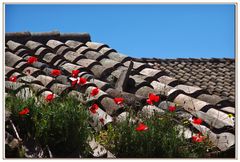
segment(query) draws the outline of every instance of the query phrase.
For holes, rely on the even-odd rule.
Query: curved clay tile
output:
[[[178,97],[177,95],[173,101],[183,107],[184,107],[184,109],[192,113],[193,113],[202,109],[204,106],[209,105],[209,103],[199,100],[183,94],[179,94]],[[169,92],[170,95],[173,92]]]
[[[153,77],[156,79],[164,75],[166,75],[166,73],[160,70],[153,69],[149,68],[145,68],[139,72],[140,74]]]
[[[102,48],[98,51],[103,55],[107,55],[112,52],[118,52],[116,50],[111,48],[105,47]]]
[[[175,82],[179,80],[176,79],[165,75],[160,77],[157,79],[157,80],[162,83],[165,84],[169,85],[170,86],[174,86],[172,85],[174,81]]]
[[[49,88],[50,87],[55,83],[60,83],[60,81],[58,81],[53,78],[49,76],[44,75],[40,75],[35,78],[40,81],[45,87]]]
[[[115,61],[117,61],[123,63],[131,60],[132,58],[129,57],[123,54],[122,54],[115,52],[110,52],[107,56],[111,59]]]
[[[84,53],[85,56],[90,59],[97,60],[99,61],[100,60],[104,58],[105,58],[107,57],[103,55],[98,52],[94,51],[88,51]]]
[[[60,95],[67,95],[71,89],[72,89],[70,85],[66,85],[59,83],[55,83],[51,85],[50,90],[54,92],[55,94]]]
[[[233,107],[223,107],[218,110],[220,110],[227,113],[234,114],[235,114],[235,108]]]
[[[65,42],[65,44],[75,50],[76,50],[81,47],[84,46],[85,46],[85,44],[81,42],[77,41],[69,40]]]
[[[67,60],[71,62],[77,62],[78,60],[86,58],[87,57],[82,54],[76,53],[78,52],[68,51],[69,52],[65,53],[63,57]]]
[[[84,67],[92,69],[90,68],[93,67],[95,65],[99,65],[100,63],[94,60],[88,59],[86,59],[84,58],[79,60],[75,63],[78,64]]]
[[[25,46],[19,43],[9,40],[7,43],[8,47],[11,51],[15,52],[20,49],[23,48],[23,49],[27,49]]]
[[[101,65],[94,65],[94,66],[90,68],[91,72],[93,73],[96,78],[103,79],[107,77],[108,75],[109,77],[109,75],[113,70],[113,68],[106,68]]]
[[[82,66],[70,63],[66,63],[61,66],[61,67],[65,69],[69,74],[71,74],[73,70],[80,70],[80,72],[83,71],[85,71],[85,68]]]
[[[18,50],[14,53],[17,55],[21,57],[25,57],[27,55],[34,55],[32,54],[34,53],[29,50],[21,48],[21,49]]]
[[[157,81],[153,81],[152,80],[151,85],[154,89],[156,91],[163,95],[167,96],[170,90],[174,88],[170,86],[169,86],[166,84],[161,83]]]
[[[9,77],[14,73],[18,73],[20,75],[19,71],[14,68],[7,66],[5,66],[5,76]]]
[[[104,58],[99,61],[104,67],[109,68],[114,67],[112,68],[116,68],[122,65],[120,63],[110,59]]]
[[[64,43],[61,42],[57,40],[50,40],[45,44],[54,50],[56,51],[59,47],[64,46],[65,46]]]
[[[47,48],[43,47],[41,47],[33,54],[39,57],[40,58],[41,58],[47,53],[51,53],[52,51]]]
[[[43,61],[51,65],[57,61],[59,59],[60,59],[62,58],[58,55],[56,55],[52,53],[47,53],[41,58],[42,60]]]
[[[83,47],[78,48],[78,50],[76,50],[77,53],[84,54],[88,51],[91,51],[91,49],[86,46],[81,46]]]
[[[33,91],[37,96],[40,95],[41,95],[41,93],[45,92],[43,91],[48,91],[49,93],[52,92],[48,90],[50,89],[48,89],[42,85],[34,83],[32,84],[30,84],[30,86]]]
[[[29,75],[25,76],[24,76],[19,79],[20,82],[29,83],[27,84],[35,83],[40,85],[43,84],[34,77]]]
[[[129,79],[133,79],[134,81],[134,85],[130,85],[137,89],[143,86],[147,86],[151,87],[150,83],[146,81],[141,78],[140,78],[135,75],[134,76],[130,76]]]
[[[234,121],[230,118],[229,118],[228,114],[222,112],[212,108],[211,108],[206,112],[204,112],[200,111],[196,112],[196,116],[199,118],[203,119],[205,123],[206,122],[210,127],[212,127],[219,129],[222,128],[226,126],[234,127]]]
[[[136,90],[135,95],[141,96],[147,98],[148,98],[149,93],[159,94],[160,93],[156,91],[152,88],[148,86],[144,86]]]
[[[111,85],[110,84],[100,80],[92,78],[93,79],[91,79],[88,81],[93,83],[102,90],[106,90],[106,89],[111,87]],[[84,75],[83,76],[84,78]]]
[[[24,45],[26,46],[30,49],[34,51],[35,51],[41,47],[44,47],[44,45],[38,42],[37,42],[30,40]]]
[[[14,82],[9,81],[5,81],[5,84],[6,92],[14,92],[15,94],[20,91],[20,90],[25,88],[30,86],[24,83]]]
[[[23,61],[24,60],[20,57],[10,52],[6,52],[5,55],[5,65],[12,67],[16,66],[15,65],[19,63],[19,61]]]
[[[30,65],[26,62],[23,60],[22,61],[17,63],[14,67],[17,69],[21,71],[27,67],[32,66]]]
[[[222,98],[216,95],[202,94],[200,95],[196,98],[206,102],[210,103],[214,105],[218,104],[219,102],[223,100]]]
[[[116,104],[112,98],[105,96],[107,97],[103,97],[100,102],[101,106],[104,108],[107,113],[108,114],[112,116],[115,116],[119,114],[124,111],[124,108],[123,107]]]
[[[37,68],[36,68],[29,66],[25,68],[21,71],[26,75],[31,75],[35,77],[39,75],[43,74],[43,72]]]
[[[102,48],[105,47],[109,47],[105,44],[93,42],[87,42],[86,45],[90,48],[94,49],[94,50],[98,51]]]
[[[74,50],[66,46],[61,46],[56,50],[56,54],[59,55],[63,56],[64,55],[68,52],[70,51],[74,51]]]

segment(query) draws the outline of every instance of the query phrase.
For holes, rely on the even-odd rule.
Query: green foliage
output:
[[[41,105],[37,111],[38,115],[34,116],[34,120],[36,131],[36,138],[42,143],[49,146],[50,148],[54,148],[55,152],[60,155],[69,154],[75,150],[81,150],[81,154],[87,154],[89,152],[87,140],[91,134],[91,130],[88,123],[89,119],[89,116],[87,112],[85,107],[76,100],[71,98],[58,98],[50,103]]]
[[[41,145],[44,147],[48,145],[55,156],[64,157],[70,156],[75,152],[80,152],[82,156],[86,156],[90,153],[90,149],[88,143],[89,137],[91,137],[92,133],[88,123],[89,119],[87,108],[75,99],[68,97],[57,98],[52,101],[48,103],[44,102],[39,103],[36,102],[35,98],[31,98],[24,100],[17,98],[11,96],[6,98],[6,108],[12,112],[11,118],[16,125],[18,130],[20,133],[21,138],[25,139],[30,137],[34,139]],[[30,112],[26,115],[19,115],[19,112],[25,107],[29,108]]]
[[[27,138],[31,138],[31,135],[33,135],[35,130],[34,128],[34,124],[32,118],[34,110],[33,112],[33,110],[37,108],[35,102],[35,98],[30,98],[27,100],[23,100],[23,99],[12,96],[8,96],[10,97],[6,97],[6,109],[10,109],[8,110],[11,111],[11,118],[16,125],[17,123],[17,128],[19,133],[23,136],[20,137],[25,139]],[[25,108],[29,108],[30,112],[26,115],[19,115],[19,112]]]
[[[97,140],[108,149],[112,152],[118,157],[127,158],[167,158],[198,157],[202,157],[205,152],[206,154],[206,143],[194,143],[190,140],[186,140],[182,134],[176,129],[177,123],[173,120],[171,112],[163,115],[156,114],[149,118],[140,115],[142,120],[144,124],[148,126],[148,130],[144,131],[136,131],[137,124],[129,121],[129,119],[122,122],[114,124],[109,126],[107,131],[101,131],[97,136]]]

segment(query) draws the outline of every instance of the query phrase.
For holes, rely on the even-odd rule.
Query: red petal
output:
[[[94,96],[98,94],[99,93],[99,89],[97,87],[93,89],[92,88],[91,95],[92,96]]]
[[[146,102],[151,105],[153,104],[151,100],[149,99],[147,99]]]
[[[176,109],[176,107],[174,106],[169,106],[169,110],[170,112],[174,112]]]
[[[148,127],[142,123],[140,123],[136,129],[136,131],[144,131],[148,129]]]
[[[202,123],[202,119],[200,118],[195,118],[194,120],[193,118],[193,123],[199,125]]]
[[[79,84],[85,84],[87,80],[86,79],[81,77],[79,80]]]
[[[160,99],[160,97],[159,96],[155,96],[154,101],[154,102],[158,102]]]
[[[47,95],[45,99],[47,100],[45,101],[52,101],[54,98],[54,94],[51,94]]]
[[[30,64],[31,64],[37,61],[37,58],[33,56],[32,56],[28,58],[27,62]]]
[[[96,104],[93,104],[90,108],[89,110],[93,113],[95,114],[97,109],[100,107]]]
[[[31,111],[27,108],[25,108],[19,112],[19,115],[25,115],[29,113]]]
[[[155,95],[152,93],[149,94],[149,98],[151,101],[155,101]]]
[[[61,71],[56,69],[53,69],[51,72],[51,73],[53,76],[57,76],[61,75]]]
[[[17,77],[15,76],[11,76],[9,79],[9,81],[14,82],[18,81],[17,80]]]
[[[77,77],[80,71],[78,70],[73,70],[72,73],[72,77]]]
[[[114,98],[115,103],[118,104],[122,104],[124,99],[122,98]]]

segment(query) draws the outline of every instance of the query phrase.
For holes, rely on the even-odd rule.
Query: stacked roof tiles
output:
[[[127,104],[134,104],[141,111],[148,113],[154,110],[159,111],[164,111],[169,104],[177,104],[181,107],[177,111],[179,118],[184,118],[191,121],[193,117],[199,117],[203,119],[203,124],[197,125],[191,122],[192,126],[203,133],[203,135],[208,135],[211,141],[222,151],[224,151],[235,146],[235,133],[234,118],[230,118],[229,114],[235,115],[234,100],[234,80],[229,82],[234,76],[234,62],[229,59],[221,59],[222,63],[207,61],[205,62],[197,60],[195,65],[194,59],[166,60],[151,60],[131,58],[118,52],[105,44],[90,41],[90,37],[87,33],[79,34],[61,34],[57,32],[43,33],[34,33],[25,32],[21,33],[6,33],[5,56],[5,86],[6,94],[10,91],[14,90],[18,95],[26,97],[31,96],[35,92],[40,96],[44,97],[52,93],[58,96],[65,95],[71,95],[77,98],[84,103],[95,101],[100,107],[97,114],[93,114],[94,119],[91,125],[97,130],[116,120],[120,120],[123,116],[127,114],[122,106],[115,103],[113,97],[123,97]],[[80,70],[79,77],[83,77],[87,79],[87,83],[76,87],[71,86],[71,74],[73,70]],[[150,92],[162,96],[158,106],[144,106]],[[219,69],[214,69],[217,67],[223,67],[225,74],[224,79],[221,80],[218,75]],[[27,61],[30,56],[38,57],[38,61],[30,65]],[[91,90],[97,87],[101,90],[96,96],[90,96]],[[53,69],[61,70],[61,75],[54,77],[51,73]],[[121,78],[128,73],[127,81],[122,81],[125,85],[121,84]],[[11,76],[17,76],[17,82],[8,81]],[[96,122],[101,118],[105,119],[103,123]],[[202,72],[209,71],[207,75]],[[221,92],[217,92],[220,86]],[[201,76],[202,80],[197,80]]]
[[[193,86],[199,87],[203,89],[207,89],[210,94],[218,95],[222,98],[229,100],[233,102],[235,101],[235,60],[228,58],[221,58],[223,59],[215,58],[207,59],[203,58],[199,59],[187,58],[188,59],[183,58],[173,59],[153,59],[143,58],[141,59],[135,59],[141,62],[152,63],[153,68],[166,71],[169,75],[169,76],[173,77],[177,79],[184,84],[188,85]]]

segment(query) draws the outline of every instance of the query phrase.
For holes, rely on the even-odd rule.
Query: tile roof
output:
[[[220,96],[221,98],[229,100],[233,102],[235,101],[235,60],[228,58],[212,58],[208,59],[204,58],[199,59],[189,58],[165,59],[160,59],[156,58],[154,59],[144,58],[139,59],[135,59],[138,61],[151,64],[153,68],[163,70],[168,73],[169,76],[176,78],[180,82],[187,85],[192,86],[198,87],[202,89],[207,89],[210,94]],[[171,84],[176,84],[175,82]]]
[[[209,135],[210,139],[220,150],[224,151],[235,145],[235,128],[233,119],[228,117],[228,113],[235,115],[234,92],[234,77],[235,73],[234,68],[234,61],[231,59],[141,59],[133,58],[118,52],[105,44],[92,42],[88,33],[63,34],[58,32],[39,33],[22,32],[18,33],[6,33],[5,56],[5,87],[6,93],[13,90],[20,96],[24,95],[26,97],[31,96],[32,92],[36,92],[39,96],[45,97],[52,92],[58,96],[66,94],[76,97],[83,103],[94,101],[101,107],[98,109],[99,115],[92,114],[94,119],[91,125],[97,130],[111,122],[121,120],[128,114],[122,106],[115,103],[113,97],[123,97],[127,104],[134,104],[137,109],[150,114],[154,110],[161,112],[167,109],[169,104],[177,104],[182,108],[177,111],[179,119],[186,119],[191,121],[193,116],[201,117],[204,121],[202,125],[197,125],[192,123],[192,127],[200,131],[205,135]],[[87,79],[87,83],[76,87],[72,87],[70,78],[72,70],[80,70],[79,77],[83,77]],[[150,92],[162,96],[158,106],[147,106],[139,107],[140,104],[146,105],[146,99]],[[96,87],[100,88],[100,92],[94,97],[90,96],[90,92]],[[27,61],[30,56],[38,57],[38,61],[30,65]],[[51,75],[52,69],[57,69],[61,70],[61,75],[55,77]],[[8,80],[10,76],[17,76],[17,82],[11,82]],[[106,121],[101,125],[97,121],[104,116]],[[89,96],[86,101],[85,96]]]

